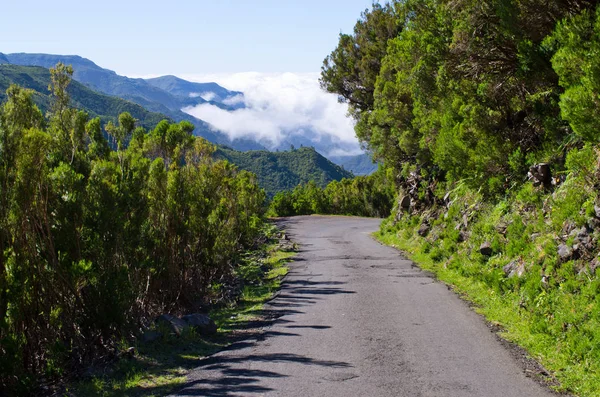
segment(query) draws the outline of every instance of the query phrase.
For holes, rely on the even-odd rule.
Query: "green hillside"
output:
[[[299,184],[306,183],[311,180],[321,187],[326,186],[329,182],[346,178],[352,178],[353,174],[328,160],[310,147],[304,147],[290,151],[279,152],[257,151],[240,152],[222,146],[216,151],[216,156],[228,160],[243,169],[254,173],[258,176],[259,185],[264,188],[269,196],[273,196],[276,192],[292,189]]]
[[[72,107],[87,111],[91,117],[100,117],[104,123],[110,120],[114,122],[119,114],[123,112],[128,112],[139,121],[139,124],[147,128],[152,128],[159,122],[167,117],[162,114],[149,111],[137,104],[119,98],[98,93],[73,80],[69,86],[68,91],[72,99]],[[12,83],[35,91],[34,101],[44,113],[48,108],[50,103],[50,93],[48,89],[50,81],[50,73],[48,69],[42,67],[28,66],[21,66],[10,64],[0,64],[0,102],[6,101],[6,90]]]

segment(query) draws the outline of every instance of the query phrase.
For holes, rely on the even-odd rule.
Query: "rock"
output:
[[[565,244],[560,244],[558,248],[558,254],[559,258],[563,261],[567,261],[568,260],[572,257],[573,253],[572,249]]]
[[[589,228],[589,229],[594,230],[600,229],[600,219],[596,218],[592,218],[588,220],[587,224]]]
[[[592,276],[594,275],[596,270],[600,265],[600,258],[596,257],[590,263],[586,264],[580,269],[578,273],[579,275],[584,274],[588,274],[586,275]]]
[[[191,314],[181,317],[188,325],[196,330],[199,334],[204,335],[213,335],[217,333],[217,326],[213,320],[207,315],[203,314]]]
[[[488,241],[487,241],[480,245],[479,251],[482,255],[486,256],[490,256],[493,254],[493,250],[490,242]]]
[[[540,179],[542,183],[546,184],[550,184],[551,182],[551,172],[549,164],[545,163],[542,163],[537,165],[537,171]]]
[[[600,206],[595,205],[594,208],[596,218],[600,218]]]
[[[418,231],[418,234],[422,237],[426,237],[430,230],[430,226],[426,223],[423,223],[420,227]]]
[[[578,234],[579,230],[580,229],[574,229],[569,232],[571,233],[568,233],[567,237],[576,238]]]
[[[591,275],[595,274],[596,269],[600,266],[600,259],[597,257],[590,262],[589,267],[589,268]]]
[[[532,241],[536,239],[540,236],[540,233],[535,233],[531,234],[530,238],[531,240]]]
[[[499,222],[495,227],[495,229],[498,233],[502,235],[506,235],[508,224],[503,222]]]
[[[156,319],[156,323],[160,326],[162,326],[168,329],[173,333],[179,336],[183,333],[186,328],[188,328],[188,324],[183,320],[169,314],[163,314]]]
[[[408,210],[410,207],[410,201],[411,201],[409,196],[404,196],[400,199],[399,204],[400,208],[406,210]]]
[[[585,249],[589,251],[593,250],[594,246],[594,244],[593,239],[589,236],[587,236],[581,239],[580,238],[580,243]]]
[[[520,277],[525,273],[525,268],[524,264],[520,261],[518,260],[514,260],[503,267],[503,270],[505,274],[508,278],[511,278],[515,276]]]
[[[464,214],[462,219],[463,221],[463,225],[466,230],[468,227],[468,215],[466,214]]]
[[[133,359],[135,356],[136,351],[135,347],[130,347],[124,351],[120,352],[119,356],[122,358],[131,359]]]
[[[288,252],[295,251],[296,248],[294,243],[288,240],[280,240],[278,244],[278,248],[279,250]]]
[[[461,243],[467,240],[467,234],[462,231],[460,231],[458,235],[457,243]]]
[[[589,235],[589,234],[586,227],[584,226],[583,225],[580,229],[576,229],[577,231],[577,237],[582,238],[588,237]]]
[[[571,221],[566,221],[563,226],[562,232],[567,235],[569,235],[576,227],[575,223]]]
[[[545,186],[550,186],[552,183],[552,178],[551,174],[550,167],[547,163],[540,163],[530,167],[527,177],[531,180],[537,185],[543,184]]]
[[[141,338],[142,342],[146,343],[150,343],[162,338],[163,334],[159,332],[154,330],[149,330],[145,332],[144,333]]]

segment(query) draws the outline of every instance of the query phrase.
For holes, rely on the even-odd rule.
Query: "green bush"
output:
[[[202,139],[191,136],[192,126],[185,122],[174,124],[163,121],[151,132],[135,128],[135,120],[127,113],[119,115],[119,125],[108,124],[105,131],[114,143],[112,151],[101,130],[100,121],[70,108],[66,91],[72,70],[59,64],[51,73],[54,102],[49,120],[45,120],[31,99],[32,93],[14,86],[7,91],[7,101],[0,108],[0,347],[0,393],[25,393],[42,376],[49,381],[89,364],[97,357],[113,354],[120,340],[131,338],[157,314],[195,308],[203,303],[215,283],[231,280],[236,257],[241,248],[250,245],[262,224],[261,213],[265,195],[257,185],[255,176],[237,169],[227,162],[212,160],[214,147]]]

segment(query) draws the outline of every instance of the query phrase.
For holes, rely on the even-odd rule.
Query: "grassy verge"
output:
[[[242,282],[243,287],[239,298],[231,304],[213,309],[208,315],[217,323],[219,330],[218,335],[210,338],[202,337],[190,330],[179,337],[166,336],[157,341],[149,343],[124,344],[124,352],[129,345],[135,347],[135,355],[131,357],[124,357],[104,368],[91,369],[91,373],[85,380],[76,384],[66,393],[75,396],[101,396],[105,397],[138,396],[160,396],[168,394],[183,384],[189,371],[198,366],[200,359],[217,352],[231,344],[246,324],[259,320],[264,303],[270,299],[280,287],[282,280],[288,272],[287,263],[296,254],[292,251],[281,247],[274,238],[276,231],[273,225],[268,231],[269,242],[256,251],[245,253],[236,269],[236,274]]]
[[[414,215],[404,214],[395,221],[387,219],[376,236],[381,242],[398,248],[424,269],[430,271],[473,304],[475,310],[501,329],[500,336],[522,347],[552,374],[547,380],[558,390],[582,396],[600,396],[600,278],[595,270],[600,238],[599,217],[590,210],[597,199],[595,192],[585,188],[585,181],[576,175],[570,175],[565,183],[551,193],[527,183],[517,192],[496,203],[486,203],[477,192],[461,189],[455,191],[447,205]],[[486,244],[491,252],[484,254],[481,248]],[[562,256],[560,250],[569,252]]]

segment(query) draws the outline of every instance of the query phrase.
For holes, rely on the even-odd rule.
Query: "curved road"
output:
[[[282,221],[292,239],[300,245],[300,251],[278,297],[269,304],[267,310],[278,317],[258,337],[235,344],[231,348],[202,361],[202,365],[188,377],[189,381],[178,396],[406,396],[471,396],[500,397],[549,396],[553,394],[526,376],[516,360],[500,343],[481,318],[444,285],[435,281],[406,260],[394,249],[380,245],[368,235],[378,229],[380,220],[343,217],[323,217],[312,216],[286,219]]]

